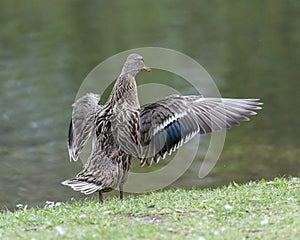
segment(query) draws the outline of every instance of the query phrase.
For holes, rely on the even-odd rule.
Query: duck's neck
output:
[[[118,78],[107,102],[109,104],[112,106],[116,106],[117,105],[120,107],[128,108],[129,107],[135,109],[139,108],[140,107],[138,99],[137,88],[135,80],[135,77],[131,74],[121,74]]]

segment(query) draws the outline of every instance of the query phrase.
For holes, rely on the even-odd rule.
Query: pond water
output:
[[[209,137],[204,138],[204,143],[199,147],[198,158],[180,179],[175,182],[169,187],[201,188],[221,186],[233,181],[240,182],[264,178],[269,179],[279,176],[298,176],[300,169],[299,129],[300,79],[299,63],[300,55],[300,5],[298,1],[239,1],[234,3],[205,1],[169,1],[161,2],[113,1],[2,1],[0,5],[0,133],[0,155],[1,159],[0,178],[0,208],[14,208],[19,202],[31,206],[44,205],[46,201],[66,201],[72,197],[81,198],[85,197],[60,184],[61,181],[74,175],[83,167],[81,162],[69,163],[66,142],[68,126],[71,113],[71,105],[84,78],[95,66],[107,58],[119,52],[138,47],[153,46],[169,48],[185,53],[203,65],[216,82],[223,97],[235,97],[239,98],[260,97],[264,103],[264,109],[250,121],[228,131],[224,148],[219,160],[210,174],[204,179],[198,179],[198,172],[206,142]],[[173,81],[174,87],[185,93],[191,92],[179,81]],[[162,79],[171,76],[164,72],[158,72],[154,75]],[[138,84],[144,81],[138,77]]]

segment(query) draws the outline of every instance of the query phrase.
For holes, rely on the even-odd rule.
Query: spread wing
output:
[[[141,166],[145,164],[150,165],[153,161],[158,162],[160,158],[164,159],[167,153],[170,154],[183,144],[187,142],[197,134],[205,134],[216,131],[236,125],[239,125],[239,121],[248,121],[249,119],[244,115],[256,115],[255,111],[261,109],[259,99],[240,99],[218,98],[205,98],[201,96],[187,96],[173,95],[162,99],[141,109],[140,116],[140,134],[142,147],[145,149],[139,157],[141,161]]]
[[[95,124],[95,116],[97,111],[100,107],[98,104],[100,97],[98,94],[88,93],[79,99],[72,105],[73,109],[72,116],[69,128],[68,141],[68,149],[69,153],[70,161],[77,161],[79,155],[82,149],[94,130]]]

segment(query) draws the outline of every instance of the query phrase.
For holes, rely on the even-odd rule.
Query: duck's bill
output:
[[[151,69],[145,66],[141,69],[144,71],[150,72],[151,70]]]

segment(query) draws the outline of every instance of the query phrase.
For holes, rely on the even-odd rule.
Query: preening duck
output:
[[[255,111],[261,109],[259,99],[206,98],[200,95],[183,96],[179,95],[171,95],[142,108],[139,103],[135,76],[141,71],[151,71],[145,65],[142,56],[135,54],[130,54],[127,59],[108,99],[104,105],[99,105],[100,96],[93,93],[88,93],[76,101],[73,105],[72,117],[69,129],[68,149],[71,161],[77,161],[80,153],[88,139],[92,137],[92,149],[82,171],[72,178],[61,183],[85,194],[99,192],[99,201],[103,201],[102,193],[119,187],[121,200],[123,196],[123,186],[127,179],[132,157],[137,157],[142,165],[149,165],[153,162],[157,163],[160,159],[171,153],[198,134],[203,135],[236,125],[239,125],[239,121],[246,121],[250,119],[245,115],[256,115]]]

